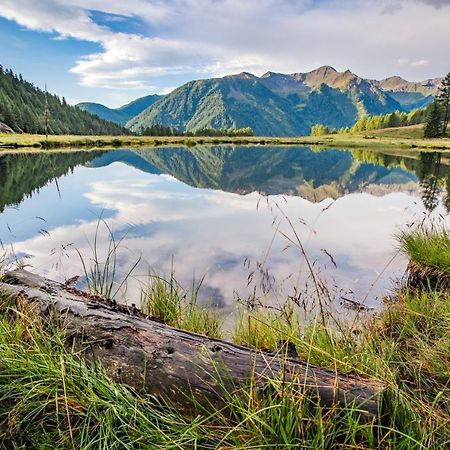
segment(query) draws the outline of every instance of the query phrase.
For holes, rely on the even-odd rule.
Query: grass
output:
[[[140,262],[140,256],[128,272],[118,284],[117,280],[118,276],[117,271],[117,261],[119,249],[126,235],[117,241],[113,232],[106,222],[100,217],[97,222],[93,243],[90,244],[92,255],[90,258],[86,258],[78,249],[75,249],[82,264],[86,284],[86,288],[91,294],[100,296],[107,299],[114,299],[121,289],[125,286],[128,279]],[[108,238],[108,246],[106,250],[106,254],[102,256],[98,243],[100,228],[102,224],[106,230]]]
[[[253,349],[270,351],[285,350],[286,344],[300,341],[301,337],[299,334],[301,330],[299,317],[292,308],[277,310],[258,308],[251,311],[241,309],[238,314],[233,332],[233,341],[239,344],[245,345]]]
[[[417,230],[403,234],[399,237],[402,251],[409,257],[410,261],[416,264],[433,268],[438,270],[450,276],[450,234],[444,229],[440,230],[428,231]]]
[[[46,141],[45,136],[25,134],[0,134],[0,148],[10,149],[19,148],[61,148],[66,147],[81,148],[104,147],[108,148],[171,145],[184,145],[188,146],[203,145],[222,145],[226,144],[239,145],[308,145],[331,146],[349,148],[388,148],[393,147],[406,149],[411,148],[450,150],[450,138],[434,139],[423,139],[417,126],[392,129],[376,130],[359,134],[337,134],[315,137],[311,136],[295,137],[205,137],[198,138],[184,137],[153,137],[131,136],[87,136],[65,135],[53,135]]]
[[[149,275],[147,285],[141,292],[140,306],[143,313],[170,326],[179,328],[217,338],[221,338],[221,322],[213,308],[198,305],[198,294],[203,282],[203,278],[198,284],[193,283],[191,292],[183,290],[175,278],[173,270],[167,280],[157,275]],[[85,288],[92,295],[114,300],[121,290],[126,290],[126,284],[141,261],[141,256],[136,260],[128,272],[122,275],[119,282],[119,274],[117,270],[117,262],[122,244],[126,234],[117,240],[113,231],[104,220],[100,217],[97,222],[94,239],[90,244],[91,256],[83,255],[79,250],[75,249],[83,267]],[[99,244],[99,237],[106,232],[108,245],[103,253]],[[0,257],[0,270],[2,260]],[[105,230],[101,231],[101,225]]]
[[[388,449],[446,449],[450,443],[450,341],[450,297],[437,294],[404,294],[384,314],[366,329],[357,342],[336,335],[332,341],[325,339],[319,329],[300,339],[311,363],[319,361],[327,367],[352,370],[382,379],[388,388],[384,400],[385,415],[375,424],[358,422],[356,410],[321,410],[310,395],[306,395],[299,379],[284,384],[275,378],[263,397],[252,382],[246,389],[235,392],[224,390],[228,409],[204,413],[193,419],[183,418],[174,408],[158,399],[140,394],[110,380],[100,366],[87,366],[79,355],[72,351],[65,341],[64,330],[51,317],[42,318],[35,307],[20,301],[13,307],[2,304],[0,319],[0,448],[47,449],[112,449],[153,448],[244,449],[279,448],[332,449],[336,448],[357,449],[383,448]]]
[[[398,237],[401,250],[409,257],[408,274],[408,283],[410,287],[419,289],[428,288],[435,290],[450,290],[450,237],[446,229],[429,231],[420,229],[405,233]]]
[[[52,325],[50,321],[39,318],[34,309],[22,304],[12,310],[3,311],[0,322],[0,449],[86,449],[189,448],[199,438],[196,429],[201,420],[186,420],[169,407],[152,397],[135,395],[124,386],[111,382],[101,367],[88,367],[78,355],[68,350],[62,330]]]
[[[350,407],[345,410],[322,410],[302,387],[302,380],[295,379],[287,384],[276,378],[272,380],[262,396],[252,379],[246,388],[236,391],[224,390],[227,409],[202,412],[195,418],[183,418],[170,404],[127,388],[110,380],[100,366],[88,366],[66,341],[63,324],[50,316],[44,317],[28,302],[16,301],[0,296],[0,448],[11,449],[241,449],[375,449],[404,450],[447,449],[450,445],[450,291],[410,290],[404,288],[379,316],[366,321],[335,328],[328,327],[320,321],[301,325],[294,309],[286,308],[279,310],[263,308],[242,311],[233,339],[252,348],[276,350],[280,355],[292,349],[282,344],[291,343],[298,356],[308,362],[342,372],[352,372],[382,380],[386,387],[379,419],[374,423],[362,423],[357,420],[358,412]],[[164,321],[183,327],[203,321],[206,316],[198,315],[197,295],[200,282],[189,296],[180,289],[172,275],[168,280],[152,276],[143,298],[147,312]],[[410,242],[420,242],[426,254],[440,254],[434,249],[436,242],[448,242],[441,233],[413,234]]]
[[[401,127],[389,128],[382,129],[369,131],[364,133],[366,135],[373,135],[377,137],[381,137],[411,139],[423,139],[423,130],[424,126],[421,124],[418,125],[414,125]]]
[[[141,300],[141,308],[142,312],[170,326],[219,339],[223,337],[221,323],[216,311],[212,307],[200,306],[198,303],[198,296],[202,283],[202,279],[196,286],[194,282],[190,292],[183,290],[174,277],[173,271],[168,280],[155,275],[150,275],[147,287],[142,291]]]

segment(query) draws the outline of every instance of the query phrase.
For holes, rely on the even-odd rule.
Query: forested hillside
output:
[[[60,99],[58,96],[46,93],[29,82],[23,80],[22,76],[14,74],[11,70],[5,70],[0,64],[0,121],[10,127],[16,132],[45,134],[47,121],[48,134],[111,135],[117,135],[129,133],[127,130],[116,124],[104,120],[78,108],[67,104],[64,98]]]
[[[257,135],[296,135],[309,134],[311,127],[319,122],[331,128],[352,127],[359,118],[366,116],[385,114],[397,111],[410,111],[418,106],[423,107],[432,101],[435,87],[428,79],[426,84],[404,82],[405,86],[399,86],[388,83],[389,92],[383,88],[383,82],[364,79],[349,71],[339,72],[328,65],[307,73],[283,74],[268,72],[260,77],[244,72],[240,74],[217,78],[189,82],[170,93],[129,121],[126,126],[137,132],[157,124],[173,127],[181,131],[195,131],[204,128],[240,128],[251,127]],[[399,92],[393,90],[402,88]]]

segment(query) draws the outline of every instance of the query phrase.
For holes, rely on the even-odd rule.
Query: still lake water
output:
[[[310,282],[304,256],[295,244],[294,229],[315,269],[326,282],[337,306],[346,297],[374,307],[380,306],[382,297],[390,291],[405,271],[406,260],[396,253],[395,234],[431,216],[434,220],[449,223],[450,160],[448,156],[435,153],[392,153],[330,149],[318,151],[305,147],[259,147],[212,147],[140,149],[62,153],[56,152],[0,155],[0,237],[3,248],[10,254],[25,260],[33,270],[54,279],[63,280],[84,273],[76,249],[88,260],[92,255],[92,247],[100,216],[108,225],[116,239],[123,239],[118,254],[118,272],[125,274],[138,258],[142,258],[121,299],[138,304],[140,287],[146,283],[149,271],[167,276],[173,267],[178,281],[185,287],[205,276],[200,298],[203,303],[214,304],[227,313],[235,308],[236,297],[246,298],[254,295],[268,302],[282,301],[289,295],[299,296]],[[101,253],[107,250],[109,239],[107,227],[100,223],[97,246]]]

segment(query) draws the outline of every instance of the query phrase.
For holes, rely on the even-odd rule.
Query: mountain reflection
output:
[[[264,278],[253,278],[254,286],[248,286],[248,275],[263,263],[273,283],[270,299],[282,299],[304,285],[304,258],[285,240],[291,231],[286,222],[280,223],[279,211],[291,220],[296,232],[302,236],[309,258],[325,271],[330,283],[359,299],[368,298],[368,304],[376,306],[380,297],[391,287],[393,274],[400,277],[406,266],[406,260],[399,258],[391,262],[396,244],[394,235],[407,224],[422,222],[426,211],[435,209],[432,218],[446,214],[442,205],[449,205],[449,159],[444,153],[394,153],[328,149],[321,150],[304,147],[259,147],[218,147],[121,149],[110,151],[48,152],[0,156],[0,241],[40,273],[61,281],[84,272],[75,249],[89,259],[100,216],[123,244],[117,267],[118,273],[127,273],[138,258],[142,258],[134,279],[127,288],[127,298],[139,298],[141,284],[148,280],[148,271],[166,275],[172,270],[171,262],[175,261],[177,279],[185,286],[190,285],[193,276],[207,275],[201,300],[231,311],[235,307],[234,290],[243,298],[254,293],[265,297]],[[108,250],[110,235],[104,229],[95,240],[101,253]],[[262,199],[258,192],[275,196]],[[337,264],[331,268],[328,254]]]
[[[352,192],[366,192],[378,196],[393,192],[416,191],[420,185],[423,203],[427,210],[432,211],[438,206],[440,193],[446,191],[445,204],[448,211],[450,206],[450,177],[449,158],[439,153],[407,153],[398,155],[381,152],[331,149],[319,150],[303,147],[199,147],[191,148],[165,148],[59,153],[13,154],[0,156],[0,213],[7,205],[16,205],[47,184],[70,172],[75,166],[104,167],[117,162],[126,164],[143,172],[154,174],[168,174],[193,187],[206,188],[241,194],[245,194],[256,191],[268,195],[282,194],[301,197],[313,202],[319,202],[327,198],[336,199]]]

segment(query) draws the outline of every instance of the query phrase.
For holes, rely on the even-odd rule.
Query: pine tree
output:
[[[76,134],[112,134],[116,135],[129,134],[129,131],[112,122],[108,122],[68,104],[65,100],[53,95],[48,94],[23,79],[21,75],[16,75],[9,69],[4,69],[0,64],[0,121],[11,127],[14,131],[19,132],[45,133],[46,128],[45,111],[48,111],[48,134],[61,134],[65,133]]]
[[[442,118],[442,114],[440,104],[436,101],[429,106],[426,124],[424,130],[424,138],[435,138],[441,136],[442,132],[441,122]]]
[[[439,103],[440,103],[442,110],[442,134],[444,135],[446,134],[450,116],[450,71],[443,80],[441,85],[439,89],[439,93],[437,97]]]

